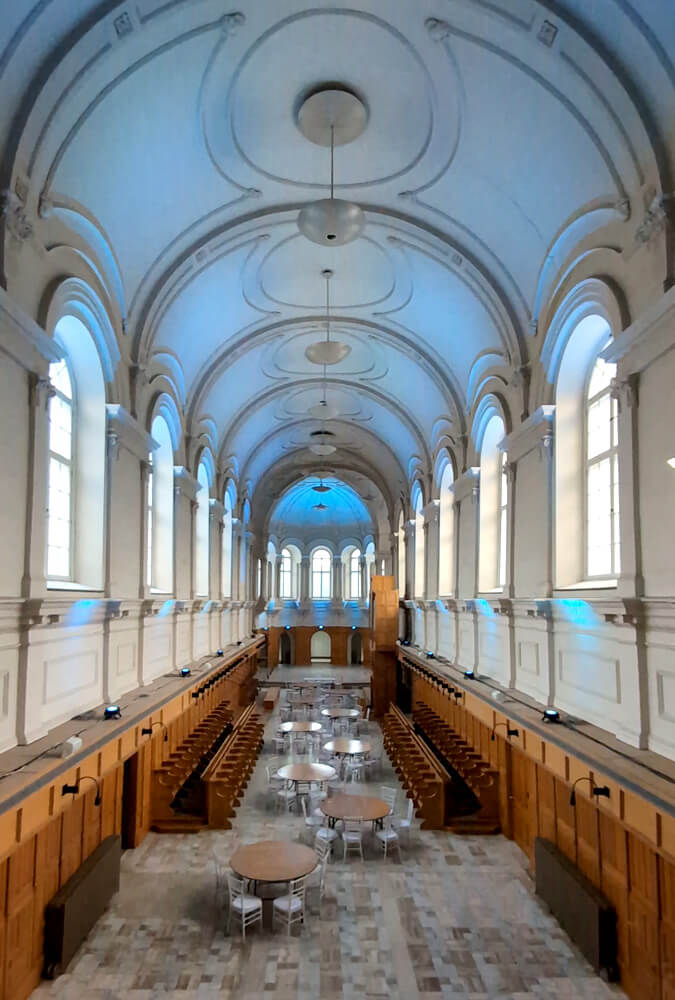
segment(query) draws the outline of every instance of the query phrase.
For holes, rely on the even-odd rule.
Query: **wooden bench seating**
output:
[[[231,822],[255,765],[263,744],[263,726],[252,704],[246,709],[202,776],[205,787],[206,817],[209,826],[222,829],[231,829]]]
[[[413,719],[415,724],[468,788],[471,794],[471,799],[461,794],[461,789],[455,780],[450,813],[447,818],[447,826],[455,832],[474,833],[494,833],[499,831],[499,772],[488,763],[439,716],[423,702],[417,701],[413,709]],[[452,815],[453,798],[457,814]]]
[[[392,704],[383,721],[384,747],[409,797],[413,800],[416,813],[422,820],[422,829],[444,829],[446,816],[446,789],[450,782],[450,775],[417,734],[408,720],[398,708]]]
[[[176,796],[194,772],[199,770],[201,764],[207,762],[210,752],[219,739],[232,722],[232,715],[229,707],[223,704],[213,709],[162,763],[158,768],[153,769],[151,784],[152,825],[155,829],[176,818],[176,813],[172,806]]]

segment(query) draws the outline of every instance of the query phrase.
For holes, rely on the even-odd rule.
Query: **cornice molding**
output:
[[[37,323],[15,303],[4,289],[0,286],[0,352],[8,357],[25,370],[31,372],[42,373],[46,371],[49,363],[59,360],[62,356],[61,350],[55,341],[47,335]]]
[[[551,442],[553,434],[553,424],[555,413],[555,405],[543,405],[536,410],[504,439],[501,446],[506,451],[509,464],[516,462],[530,452],[542,445],[546,447]]]
[[[479,481],[480,471],[479,467],[470,467],[466,471],[456,478],[449,490],[454,494],[455,502],[459,502],[472,495],[479,487]]]
[[[174,466],[174,490],[177,495],[184,496],[191,501],[196,501],[201,485],[188,471],[184,466]]]
[[[626,376],[644,370],[666,352],[675,348],[675,338],[672,333],[675,326],[675,285],[656,302],[644,311],[638,319],[616,336],[601,355],[607,361],[618,363],[621,376]]]
[[[107,418],[107,432],[110,440],[114,435],[116,445],[124,448],[140,460],[147,460],[149,453],[157,449],[159,445],[141,425],[121,404],[106,404]]]

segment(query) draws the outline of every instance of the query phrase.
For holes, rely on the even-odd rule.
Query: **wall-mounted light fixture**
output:
[[[610,790],[608,786],[597,786],[589,776],[582,776],[573,782],[570,798],[570,805],[575,807],[576,801],[575,788],[578,783],[585,780],[589,781],[591,785],[591,794],[597,797],[610,797]]]
[[[516,728],[510,728],[507,723],[500,722],[495,725],[492,730],[491,737],[491,741],[495,741],[496,735],[496,728],[502,725],[506,727],[508,737],[513,736],[519,736],[519,730]]]
[[[94,801],[94,806],[100,806],[101,800],[99,781],[92,776],[81,776],[75,784],[64,784],[62,787],[62,796],[70,794],[76,795],[79,791],[79,785],[82,780],[93,780],[96,786],[96,793]]]
[[[104,720],[121,719],[121,709],[119,705],[109,705],[104,708],[104,714],[103,716]]]
[[[160,721],[154,721],[150,727],[143,727],[141,730],[141,735],[145,735],[152,736],[153,730],[155,726],[159,726],[163,728],[164,732],[164,742],[168,742],[168,731],[166,726]]]

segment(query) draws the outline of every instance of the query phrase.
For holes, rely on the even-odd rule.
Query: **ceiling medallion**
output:
[[[313,143],[330,147],[330,197],[307,203],[299,213],[297,222],[300,232],[311,241],[324,246],[344,245],[356,239],[362,233],[365,223],[365,215],[358,204],[334,197],[334,147],[353,141],[361,135],[367,123],[368,113],[365,105],[356,95],[346,88],[332,86],[317,90],[308,96],[300,107],[297,116],[297,123],[304,136]]]
[[[330,281],[334,272],[328,268],[321,271],[326,283],[326,340],[315,342],[306,348],[305,354],[310,362],[324,366],[336,364],[343,360],[347,357],[351,350],[349,345],[339,341],[331,341],[330,336]]]

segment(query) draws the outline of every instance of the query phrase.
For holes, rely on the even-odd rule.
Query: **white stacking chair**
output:
[[[241,923],[242,938],[244,941],[246,928],[259,921],[262,925],[263,906],[261,898],[245,893],[245,882],[233,874],[228,872],[227,880],[229,900],[228,931],[230,927],[232,916],[238,917]]]
[[[383,828],[376,831],[375,836],[383,847],[384,856],[386,859],[388,850],[395,845],[399,853],[400,860],[400,841],[397,831],[392,827],[391,817],[386,817],[383,822]]]
[[[380,786],[380,797],[389,807],[389,815],[393,814],[397,796],[397,790],[389,786]]]
[[[364,860],[362,841],[363,827],[363,819],[345,820],[342,833],[343,849],[343,862],[346,858],[348,851],[358,852],[362,860]]]
[[[315,842],[314,848],[318,858],[318,862],[316,866],[313,870],[306,878],[306,890],[318,888],[319,892],[319,908],[325,892],[326,869],[331,852],[332,846],[330,842],[322,838],[317,838]]]
[[[329,849],[329,853],[331,853],[333,845],[338,836],[337,831],[333,828],[328,826],[324,820],[323,825],[317,828],[315,838],[315,850],[319,842],[327,845]]]
[[[381,772],[382,760],[380,755],[371,754],[363,760],[364,772],[366,779],[371,779],[374,774]]]
[[[290,811],[291,805],[295,802],[297,797],[295,788],[293,783],[284,781],[284,785],[277,791],[277,801],[278,805],[283,806],[286,811]]]
[[[361,760],[354,759],[345,763],[345,783],[352,782],[352,783],[362,781],[363,775],[363,761]]]
[[[392,826],[400,833],[405,832],[409,840],[410,836],[410,832],[414,815],[414,803],[412,798],[408,798],[407,803],[407,811],[404,817],[392,816]]]
[[[277,918],[286,924],[288,936],[294,923],[303,923],[305,914],[305,889],[306,877],[290,880],[288,894],[273,899],[273,928]]]
[[[307,800],[305,796],[300,797],[302,811],[306,829],[310,830],[314,833],[323,823],[323,817],[315,815],[314,813],[308,813],[307,806]]]

